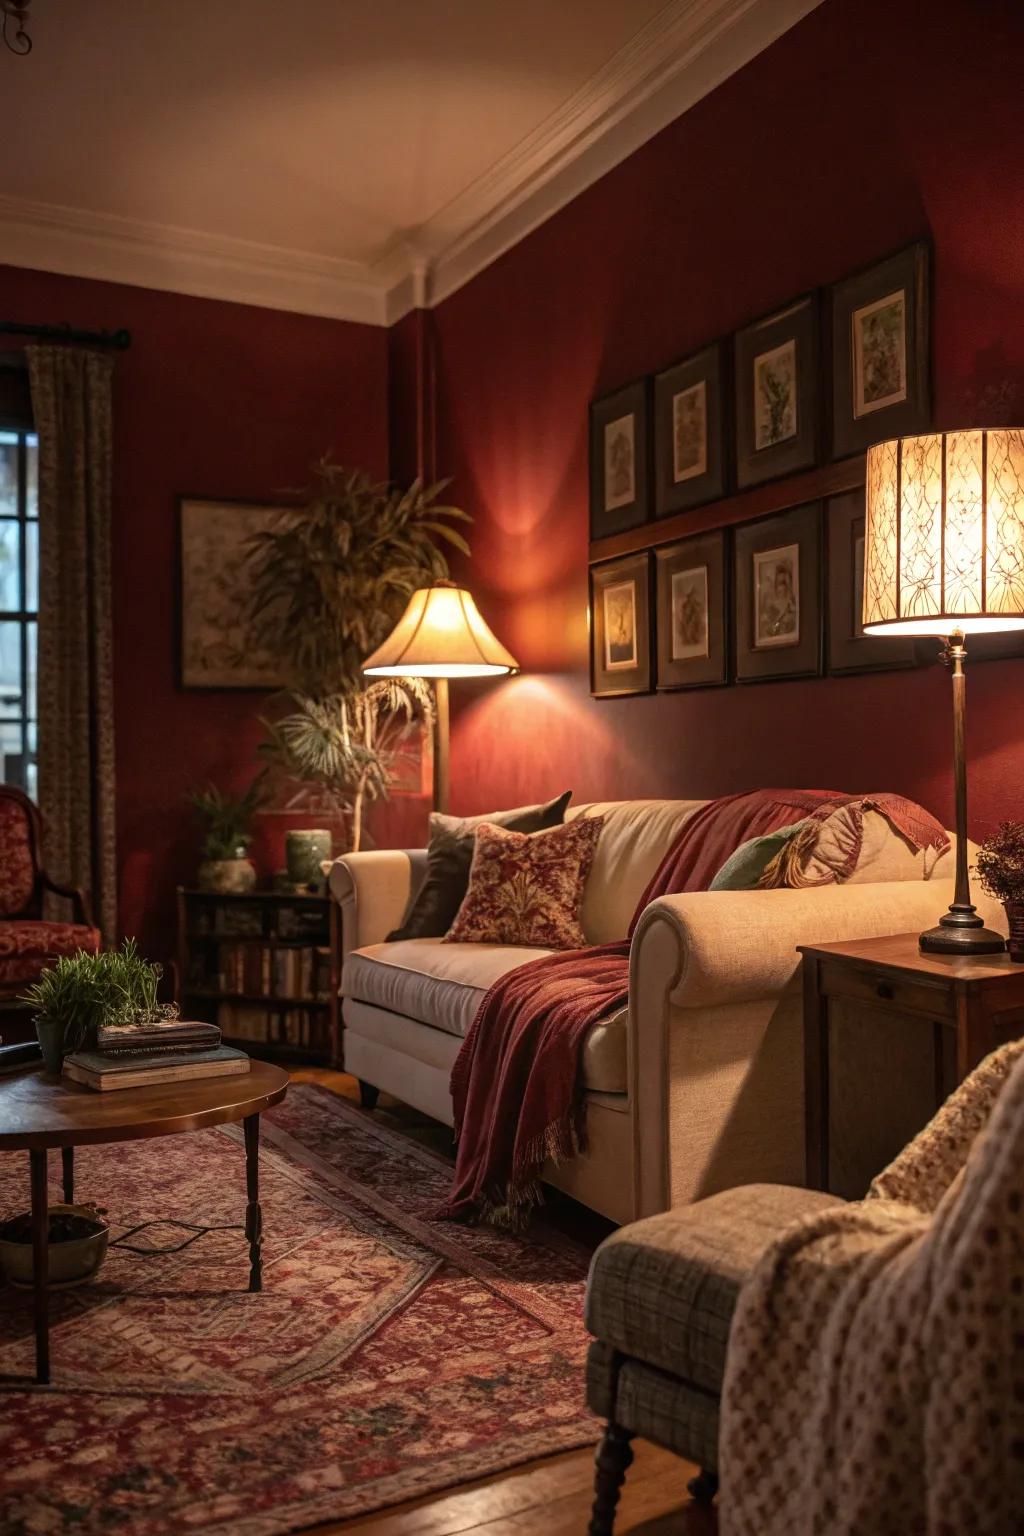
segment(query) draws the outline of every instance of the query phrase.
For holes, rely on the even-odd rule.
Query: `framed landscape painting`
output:
[[[734,616],[735,675],[738,682],[820,675],[821,669],[821,504],[815,501],[734,529],[734,582],[736,598]]]
[[[598,539],[634,528],[648,519],[649,508],[647,380],[641,380],[592,403],[590,409],[590,539]]]
[[[178,503],[179,645],[179,680],[183,689],[256,690],[265,692],[284,686],[287,680],[273,651],[257,644],[246,618],[250,591],[246,562],[249,536],[273,526],[281,516],[295,509],[268,504],[182,497]]]
[[[831,497],[826,502],[828,589],[827,653],[828,672],[836,674],[898,669],[916,664],[915,640],[911,637],[870,635],[865,633],[862,622],[864,576],[865,492],[859,489]]]
[[[725,493],[725,469],[722,347],[716,344],[656,375],[654,383],[655,459],[655,516],[661,517],[719,498]]]
[[[650,560],[646,553],[590,566],[590,613],[591,691],[597,698],[648,692],[651,687],[650,602]]]
[[[833,370],[833,454],[839,458],[862,452],[872,444],[890,437],[926,432],[931,422],[929,304],[930,246],[923,241],[835,285],[831,291]]]
[[[727,682],[727,574],[724,530],[714,530],[655,550],[656,580],[656,687],[661,690],[720,685]]]
[[[739,331],[734,338],[736,417],[736,477],[740,489],[812,466],[817,459],[820,417],[818,379],[819,332],[817,296],[809,295]]]

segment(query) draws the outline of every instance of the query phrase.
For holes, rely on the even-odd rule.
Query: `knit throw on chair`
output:
[[[628,1000],[630,942],[642,912],[658,896],[705,890],[724,862],[741,844],[807,816],[826,815],[840,805],[871,802],[914,847],[945,846],[946,836],[940,825],[918,806],[895,795],[854,796],[823,790],[769,791],[736,794],[709,802],[688,819],[642,895],[624,940],[546,956],[505,974],[485,994],[453,1067],[451,1082],[457,1143],[457,1159],[451,1198],[439,1212],[440,1218],[517,1225],[540,1198],[539,1174],[546,1160],[565,1161],[585,1147],[585,1105],[580,1060],[590,1028],[623,1008]]]
[[[767,1250],[741,1292],[730,1333],[722,1410],[719,1531],[728,1536],[1017,1536],[1024,1508],[1024,1040],[991,1054],[950,1098],[930,1124],[873,1183],[865,1201],[825,1210],[796,1224]]]

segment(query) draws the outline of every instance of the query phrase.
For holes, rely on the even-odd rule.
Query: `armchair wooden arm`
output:
[[[38,873],[39,888],[47,890],[58,897],[72,901],[73,920],[77,923],[90,927],[94,927],[90,906],[81,888],[61,885],[52,879],[45,870],[40,869]]]

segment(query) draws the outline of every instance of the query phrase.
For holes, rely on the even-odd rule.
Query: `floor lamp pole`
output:
[[[920,935],[920,948],[927,952],[973,954],[1001,952],[1006,946],[1000,934],[986,928],[971,901],[967,849],[967,785],[965,743],[966,680],[964,666],[967,654],[965,636],[961,631],[954,631],[947,642],[944,657],[952,672],[956,840],[956,858],[954,900],[936,927]]]
[[[450,743],[449,684],[447,678],[439,677],[435,680],[434,792],[434,810],[447,814],[449,807],[450,772],[449,753]]]

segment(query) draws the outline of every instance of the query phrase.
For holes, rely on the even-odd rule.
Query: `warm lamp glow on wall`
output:
[[[937,636],[945,639],[944,658],[952,670],[957,851],[954,901],[937,926],[919,937],[922,950],[966,954],[999,952],[1005,945],[999,934],[985,928],[970,900],[967,854],[967,786],[964,741],[966,635],[1024,628],[1024,430],[967,430],[886,441],[868,450],[863,622],[866,631],[875,634]]]
[[[445,582],[415,592],[392,633],[362,666],[368,676],[419,677],[436,680],[437,730],[435,749],[435,807],[442,812],[448,810],[449,788],[449,716],[448,679],[507,675],[519,669],[516,660],[497,639],[481,616],[472,595],[466,589]]]

